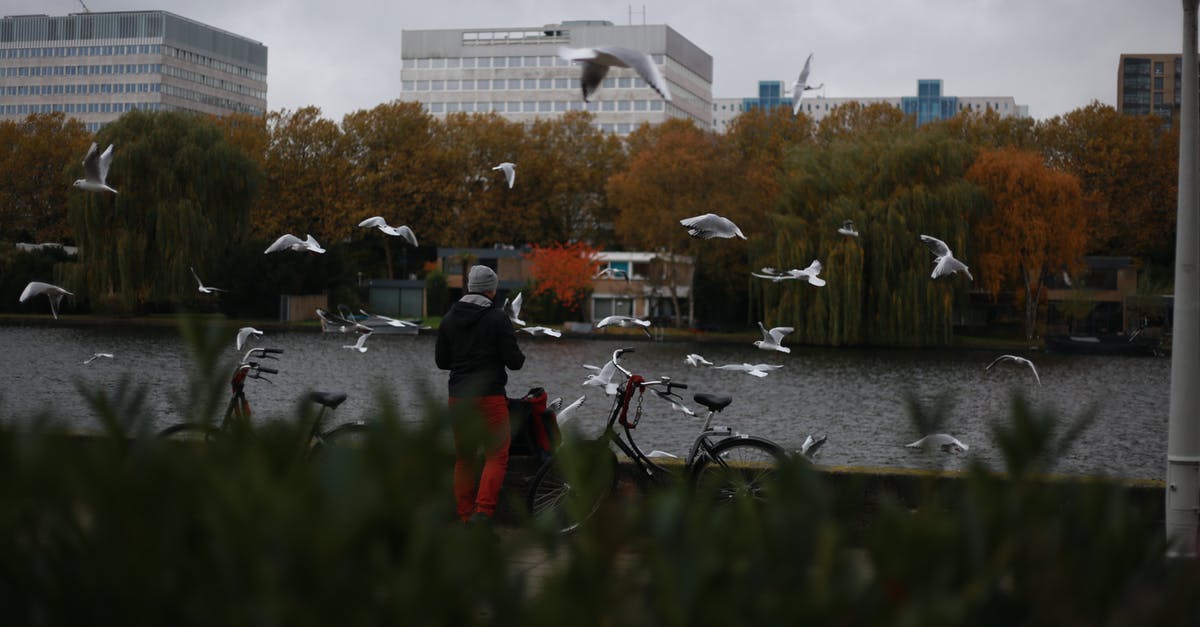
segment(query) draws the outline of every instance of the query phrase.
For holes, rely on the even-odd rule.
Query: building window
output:
[[[1153,88],[1156,90],[1162,90],[1164,85],[1164,81],[1163,77],[1155,77],[1154,79]]]
[[[537,89],[537,79],[523,79],[522,88],[528,90],[533,90]]]
[[[538,88],[545,90],[553,89],[554,79],[544,78],[542,79],[538,79]]]
[[[517,90],[521,89],[521,79],[508,79],[507,84],[507,88],[511,90]]]
[[[552,109],[552,101],[538,101],[538,112],[550,112]]]
[[[460,80],[446,80],[446,90],[456,91],[460,89]]]
[[[593,319],[598,320],[611,315],[622,315],[629,316],[633,315],[633,300],[630,298],[620,298],[602,297],[598,296],[593,298]],[[603,131],[611,132],[612,129],[602,128]]]
[[[565,101],[554,101],[554,110],[557,112],[565,112],[567,109],[568,103]]]
[[[636,111],[647,111],[649,102],[645,100],[637,100],[633,102],[635,112]]]

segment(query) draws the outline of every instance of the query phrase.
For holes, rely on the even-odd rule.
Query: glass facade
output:
[[[743,99],[743,111],[749,111],[755,109],[770,110],[781,107],[790,109],[792,105],[792,98],[785,95],[784,83],[780,81],[758,81],[758,97]]]
[[[1156,115],[1162,118],[1167,124],[1171,124],[1179,106],[1181,86],[1181,58],[1176,55],[1123,56],[1119,73],[1118,111],[1132,115]]]
[[[901,107],[905,114],[916,116],[918,125],[950,118],[957,114],[959,109],[957,97],[947,96],[942,96],[942,79],[918,79],[918,95],[914,97],[902,97],[901,102]]]

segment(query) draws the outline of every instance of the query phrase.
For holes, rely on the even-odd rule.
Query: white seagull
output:
[[[616,395],[618,384],[611,381],[617,370],[615,364],[611,360],[602,367],[589,366],[585,364],[584,367],[593,370],[597,370],[595,374],[588,375],[582,385],[587,386],[598,386],[604,388],[607,395]]]
[[[310,233],[304,241],[295,236],[290,234],[285,234],[279,238],[264,251],[264,255],[284,250],[303,251],[311,251],[317,253],[325,253],[325,249],[321,247],[313,236]]]
[[[763,267],[760,272],[751,272],[752,276],[768,279],[774,282],[778,282],[786,280],[797,280],[803,278],[810,284],[818,287],[826,285],[826,281],[817,276],[823,269],[822,264],[817,260],[813,260],[807,268],[803,269],[792,269],[785,272],[777,270],[771,267]]]
[[[693,367],[706,366],[711,366],[714,364],[698,354],[689,354],[684,359],[685,363]]]
[[[367,318],[375,318],[390,326],[398,328],[419,327],[419,325],[411,322],[396,319],[386,316],[378,314],[370,314],[361,308],[359,312]],[[356,322],[356,327],[361,331],[372,332],[371,328]]]
[[[651,325],[650,321],[630,316],[618,315],[611,315],[602,319],[596,323],[596,328],[604,328],[610,326],[618,326],[627,328],[640,327],[647,337],[652,337],[647,328]]]
[[[89,358],[82,362],[84,365],[89,364],[93,361],[99,358],[113,359],[113,353],[96,352]]]
[[[519,318],[522,305],[522,293],[518,293],[510,302],[507,297],[502,306],[504,311],[512,323],[519,326],[523,326],[527,323]]]
[[[802,445],[800,451],[801,455],[807,459],[812,460],[818,451],[828,438],[825,434],[815,438],[811,435],[808,435]]]
[[[355,344],[351,345],[343,345],[343,348],[356,350],[361,353],[365,353],[368,349],[365,345],[367,338],[372,334],[368,332],[364,332],[359,335]]]
[[[87,191],[98,192],[110,192],[117,195],[117,191],[106,184],[106,179],[112,159],[113,146],[110,144],[103,153],[98,153],[98,145],[93,142],[83,162],[85,178],[75,180],[73,186]]]
[[[648,85],[656,91],[667,101],[671,100],[669,87],[651,57],[644,52],[616,46],[597,46],[599,47],[573,49],[565,47],[559,49],[558,54],[563,59],[580,62],[582,66],[580,82],[583,98],[586,103],[599,86],[607,74],[611,66],[625,67],[634,69]]]
[[[573,417],[574,410],[583,405],[586,400],[586,396],[580,396],[579,398],[561,410],[556,412],[556,418],[560,427]]]
[[[214,292],[228,292],[225,289],[205,286],[196,272],[195,273],[194,267],[189,267],[198,285],[198,292],[206,294],[210,294]]]
[[[386,221],[380,216],[373,216],[362,221],[357,225],[360,227],[374,227],[388,235],[400,237],[407,241],[410,245],[415,247],[418,245],[416,236],[410,227],[406,225],[395,227],[388,225]]]
[[[252,335],[262,336],[262,331],[252,327],[243,327],[238,330],[236,340],[236,349],[240,351],[248,338]]]
[[[528,333],[533,336],[548,336],[557,338],[562,336],[561,331],[546,327],[540,326],[534,326],[532,327],[522,327],[520,330]]]
[[[849,220],[845,220],[842,225],[837,231],[840,234],[852,237],[859,237],[859,232],[854,229],[853,221]]]
[[[773,350],[785,353],[790,353],[791,349],[781,345],[784,336],[793,332],[794,327],[775,327],[768,330],[761,321],[758,323],[764,339],[755,341],[753,344],[758,348],[764,350]]]
[[[728,219],[713,213],[709,213],[680,220],[680,224],[686,227],[690,236],[699,239],[726,238],[738,237],[744,240],[748,239],[733,222]]]
[[[955,259],[951,251],[943,241],[934,237],[922,234],[920,238],[930,249],[935,257],[935,265],[931,275],[933,279],[960,271],[964,272],[968,278],[973,281],[972,277],[967,266],[960,261]]]
[[[670,403],[672,409],[679,411],[691,417],[695,417],[697,415],[695,411],[682,404],[682,399],[677,395],[672,393],[670,394],[660,390],[655,389],[654,392],[660,398]]]
[[[949,434],[941,433],[924,436],[918,440],[906,445],[905,447],[926,449],[939,448],[945,452],[952,452],[954,448],[963,451],[968,451],[970,447]]]
[[[619,279],[623,278],[628,283],[630,279],[628,272],[624,270],[610,267],[605,267],[598,272],[593,278],[593,280],[605,278],[610,279]]]
[[[57,320],[57,309],[64,295],[69,295],[73,296],[74,294],[58,286],[42,282],[33,281],[27,284],[19,298],[19,302],[23,303],[33,297],[44,293],[48,296],[53,317]]]
[[[508,188],[512,189],[515,179],[515,164],[510,162],[503,162],[498,165],[493,167],[492,170],[502,170],[505,176]]]
[[[745,372],[750,375],[761,378],[767,376],[770,371],[779,369],[783,367],[782,365],[761,364],[763,363],[755,364],[744,363],[740,364],[726,364],[714,367],[715,369],[737,371]]]
[[[1009,354],[1004,354],[995,359],[985,367],[985,371],[989,371],[995,365],[1002,362],[1011,362],[1020,365],[1027,366],[1033,374],[1039,386],[1041,385],[1040,378],[1033,362],[1026,358]]]
[[[805,64],[792,88],[793,108],[794,115],[799,113],[801,100],[804,91],[823,88],[823,84],[813,87],[807,85],[807,81],[810,70],[811,60],[813,55],[811,52],[807,58]]]

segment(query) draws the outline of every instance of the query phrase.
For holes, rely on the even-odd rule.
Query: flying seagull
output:
[[[515,179],[515,164],[510,162],[503,162],[491,169],[496,170],[502,170],[505,176],[508,188],[512,189]]]
[[[952,436],[944,433],[939,433],[926,436],[905,446],[911,448],[917,448],[926,449],[939,448],[945,452],[951,452],[955,449],[965,452],[969,450],[969,446]]]
[[[520,330],[528,333],[533,336],[548,336],[557,338],[562,336],[562,332],[551,328],[540,326],[534,326],[532,327],[522,327]]]
[[[826,281],[817,276],[823,269],[822,264],[817,260],[813,260],[807,268],[803,269],[792,269],[785,272],[777,270],[771,267],[763,267],[759,273],[751,272],[752,276],[768,279],[774,282],[778,282],[786,280],[797,280],[802,278],[806,279],[809,284],[820,287],[826,285]]]
[[[679,411],[694,418],[696,415],[695,411],[683,404],[683,400],[677,394],[664,392],[660,390],[654,389],[653,392],[660,398],[670,403],[672,409]]]
[[[779,369],[783,367],[782,365],[761,364],[755,364],[744,363],[740,364],[727,364],[713,367],[716,369],[723,370],[740,371],[759,378],[766,377],[770,371]]]
[[[214,292],[228,292],[225,289],[205,286],[196,272],[195,273],[194,267],[189,267],[198,285],[198,292],[206,294],[210,294]]]
[[[582,385],[587,386],[598,386],[604,388],[607,395],[615,395],[618,387],[617,383],[611,381],[616,372],[616,365],[610,360],[601,369],[594,366],[583,365],[588,369],[595,370],[595,374],[588,375]]]
[[[794,115],[798,114],[800,110],[800,102],[804,91],[819,89],[823,87],[823,83],[815,87],[806,85],[810,69],[813,54],[810,53],[807,58],[805,64],[792,88],[793,108]]]
[[[359,312],[367,318],[374,318],[392,327],[400,328],[419,327],[419,325],[411,322],[396,319],[379,314],[370,314],[361,308]],[[355,322],[357,328],[361,331],[372,332],[371,328],[360,323]]]
[[[919,237],[930,249],[935,257],[935,265],[931,275],[933,279],[960,271],[964,272],[968,278],[973,281],[972,277],[967,266],[955,258],[949,248],[942,240],[923,234]]]
[[[502,306],[504,311],[512,323],[519,326],[523,326],[527,323],[519,318],[522,305],[522,293],[518,293],[510,302],[507,297]]]
[[[632,316],[616,315],[612,315],[604,318],[595,324],[597,328],[604,328],[610,326],[618,326],[627,328],[640,327],[647,337],[652,337],[647,328],[651,325],[650,321],[637,318]]]
[[[96,352],[89,358],[82,362],[84,365],[89,364],[93,361],[99,358],[113,359],[113,353]]]
[[[811,435],[807,435],[802,445],[800,451],[801,455],[807,459],[812,460],[818,451],[827,440],[827,435],[822,435],[815,438]]]
[[[1002,362],[1011,362],[1018,365],[1027,366],[1033,374],[1039,386],[1041,385],[1040,378],[1035,366],[1029,359],[1009,354],[1004,354],[995,359],[985,367],[985,371],[989,371],[995,365]]]
[[[565,47],[559,49],[558,54],[563,59],[580,62],[582,66],[580,82],[583,98],[586,103],[599,86],[607,74],[611,66],[625,67],[634,69],[648,85],[656,91],[667,101],[671,100],[669,87],[651,57],[643,52],[616,46],[597,46],[599,47],[573,49]]]
[[[372,334],[368,332],[364,332],[359,335],[355,344],[351,345],[343,345],[343,348],[356,350],[361,353],[365,353],[368,349],[365,345],[367,338]]]
[[[763,335],[763,340],[758,340],[753,343],[757,348],[764,350],[773,350],[785,353],[790,353],[791,349],[781,345],[784,336],[793,332],[795,328],[789,327],[776,327],[768,330],[760,320],[759,325]]]
[[[583,405],[586,400],[586,396],[582,396],[556,413],[556,418],[560,427],[573,417],[574,410]]]
[[[613,279],[618,279],[622,278],[628,283],[630,279],[629,274],[626,270],[610,267],[605,267],[598,272],[593,278],[593,280],[604,278]]]
[[[700,239],[725,238],[739,237],[743,240],[747,239],[737,226],[731,221],[721,216],[711,213],[680,220],[680,224],[686,227],[690,236]]]
[[[264,255],[284,250],[303,251],[311,251],[317,253],[322,253],[327,252],[318,243],[310,233],[304,241],[295,236],[290,234],[285,234],[279,238],[264,251]]]
[[[69,295],[73,296],[74,294],[60,287],[47,283],[34,281],[27,284],[19,298],[19,302],[23,303],[33,297],[44,293],[48,296],[53,317],[57,320],[57,309],[64,295]]]
[[[103,153],[98,153],[98,145],[93,142],[83,162],[85,178],[75,180],[73,186],[87,191],[100,192],[107,191],[117,195],[117,191],[106,184],[106,179],[112,159],[113,147],[111,143]]]
[[[688,354],[684,360],[687,364],[694,367],[705,366],[711,366],[714,364],[698,354]]]
[[[248,338],[252,335],[262,336],[262,331],[252,327],[242,327],[237,331],[236,345],[236,349],[240,351]]]
[[[859,232],[854,229],[853,221],[849,220],[845,220],[842,225],[837,231],[840,234],[852,237],[859,237]]]
[[[401,237],[414,247],[418,245],[416,236],[410,227],[404,225],[397,227],[390,226],[381,216],[375,216],[362,221],[357,225],[360,227],[376,227],[387,235]]]

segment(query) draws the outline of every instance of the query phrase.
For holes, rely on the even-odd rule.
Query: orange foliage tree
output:
[[[61,113],[32,114],[21,120],[0,121],[0,239],[37,242],[71,242],[71,235],[67,220],[66,203],[71,194],[79,194],[70,184],[87,150],[91,137],[82,123]]]
[[[533,245],[530,252],[523,255],[532,265],[531,272],[536,282],[532,292],[536,296],[550,294],[567,310],[576,311],[586,297],[599,266],[596,256],[599,251],[582,241],[568,244],[557,243],[546,246]]]
[[[1040,153],[1009,147],[982,151],[966,174],[967,179],[983,188],[993,203],[991,210],[974,225],[974,237],[977,253],[979,278],[994,296],[1006,285],[1018,280],[1023,289],[1025,330],[1027,338],[1032,339],[1045,274],[1062,267],[1075,268],[1081,262],[1087,242],[1081,187],[1078,177],[1047,167]]]

